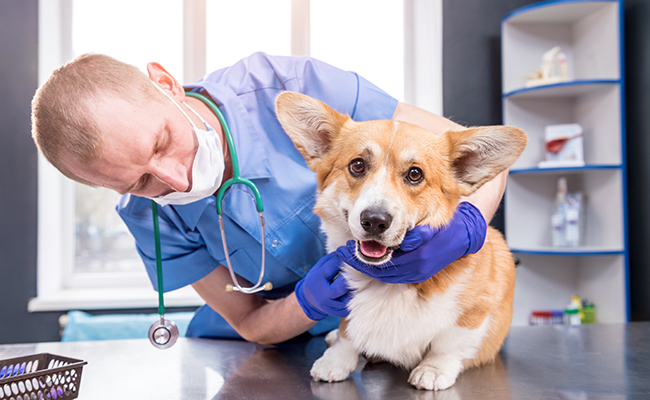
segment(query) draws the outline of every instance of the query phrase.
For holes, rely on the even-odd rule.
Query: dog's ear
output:
[[[462,195],[467,196],[471,194],[484,184],[509,167],[516,161],[525,149],[527,142],[526,134],[521,129],[505,126],[487,126],[473,128],[461,131],[450,131],[446,132],[450,145],[450,157],[453,171],[460,183]]]
[[[305,95],[293,92],[282,92],[276,99],[276,114],[282,126],[293,141],[306,160],[311,169],[315,170],[319,160],[326,154],[334,137],[338,134],[342,127],[350,118],[335,111],[324,103]]]

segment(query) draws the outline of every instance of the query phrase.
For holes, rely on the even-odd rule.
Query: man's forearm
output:
[[[233,284],[230,275],[226,267],[220,266],[203,278],[191,285],[213,310],[220,314],[244,339],[264,344],[277,343],[294,337],[304,332],[313,326],[315,322],[306,316],[293,293],[283,299],[272,301],[265,300],[257,294],[245,294],[238,292],[229,292],[215,288],[224,288],[228,283]]]
[[[484,185],[471,195],[463,199],[463,200],[471,203],[480,210],[486,222],[489,223],[492,219],[498,208],[506,186],[509,170],[505,170]]]
[[[239,329],[247,334],[244,335],[247,340],[263,344],[271,344],[281,342],[290,339],[303,333],[316,324],[316,322],[308,318],[298,303],[294,292],[285,298],[268,302],[264,305],[253,310],[241,320]]]

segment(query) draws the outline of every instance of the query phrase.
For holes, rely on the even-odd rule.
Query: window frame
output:
[[[125,273],[71,273],[74,262],[74,222],[75,214],[74,183],[62,175],[39,154],[38,167],[37,296],[28,302],[28,312],[65,311],[73,309],[122,309],[158,307],[158,301],[148,280],[144,282],[141,274]],[[442,0],[404,0],[405,38],[404,58],[405,101],[442,116]],[[72,0],[39,0],[39,85],[55,69],[72,58]],[[183,0],[183,82],[192,82],[205,74],[206,56],[206,0]],[[309,24],[309,0],[291,0],[291,54],[308,56],[310,39]],[[165,302],[168,307],[198,306],[205,303],[191,287],[187,287],[165,294]],[[101,280],[103,287],[88,284],[95,280]]]

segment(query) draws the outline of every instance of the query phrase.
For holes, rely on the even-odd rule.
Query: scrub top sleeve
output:
[[[162,263],[164,292],[172,291],[194,283],[201,279],[207,275],[220,265],[209,253],[206,247],[202,247],[187,254],[173,258],[166,258],[164,252]],[[152,283],[154,290],[158,290],[155,259],[145,253],[141,247],[136,244],[137,250],[143,260],[149,278]]]
[[[352,118],[357,121],[366,121],[380,119],[392,119],[399,101],[392,97],[376,86],[362,77],[355,74],[359,80],[358,87],[358,96],[355,113]]]
[[[172,291],[193,283],[203,278],[221,264],[214,258],[208,251],[200,236],[180,231],[168,218],[164,213],[160,212],[159,217],[164,292]],[[136,248],[144,264],[150,280],[155,290],[158,289],[156,270],[155,251],[155,240],[153,230],[153,222],[150,208],[147,213],[146,207],[140,207],[140,215],[136,215],[118,207],[118,213],[123,220],[134,237],[136,242]]]
[[[379,119],[391,119],[399,101],[394,98],[364,78],[353,72],[341,70],[326,63],[309,57],[300,57],[296,63],[295,70],[298,80],[300,92],[322,101],[341,113],[347,114],[356,121],[363,121]]]

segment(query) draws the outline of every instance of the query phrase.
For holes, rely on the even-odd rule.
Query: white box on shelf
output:
[[[576,123],[572,124],[550,125],[545,127],[545,148],[546,160],[537,165],[541,168],[564,167],[579,167],[585,165],[584,158],[583,129],[581,125]]]

